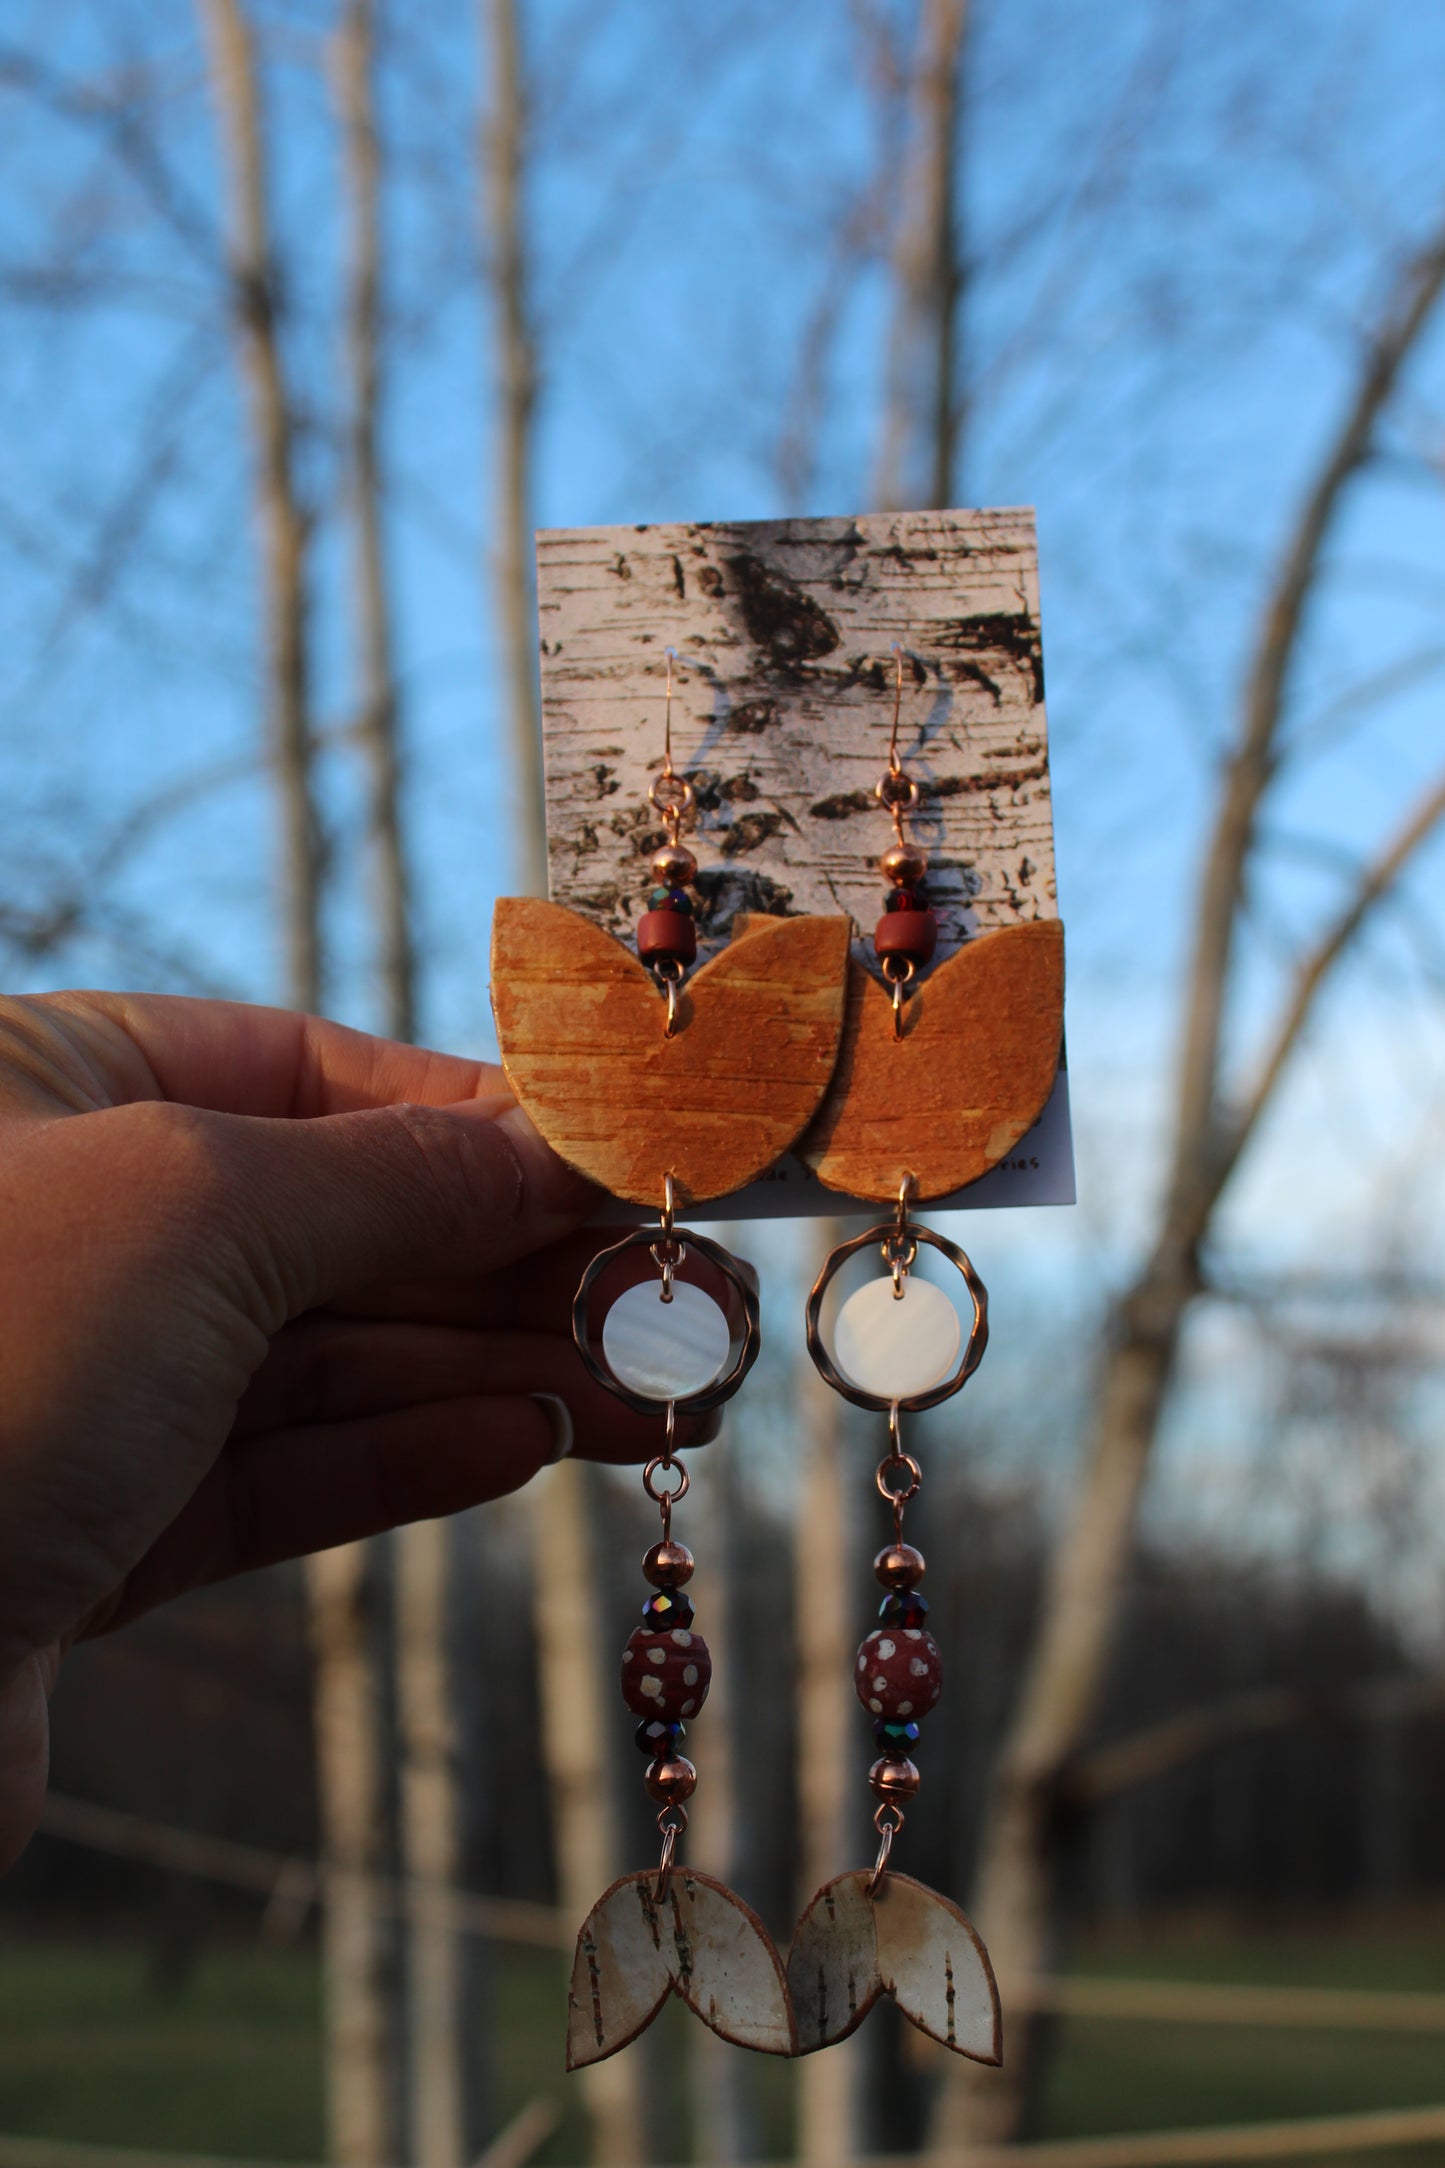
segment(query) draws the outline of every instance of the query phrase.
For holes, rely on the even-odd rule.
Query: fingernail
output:
[[[574,1429],[570,1410],[566,1402],[557,1395],[538,1393],[531,1396],[535,1402],[546,1414],[553,1429],[555,1444],[548,1464],[554,1464],[569,1456],[574,1445]]]

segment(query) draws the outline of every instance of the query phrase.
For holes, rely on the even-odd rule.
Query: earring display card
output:
[[[632,946],[662,828],[646,793],[662,759],[666,649],[674,649],[673,763],[695,786],[697,814],[685,837],[699,860],[699,955],[714,955],[746,914],[845,913],[856,923],[855,955],[876,970],[870,938],[886,893],[877,862],[893,833],[873,790],[888,761],[899,645],[904,657],[898,752],[921,792],[909,833],[929,858],[927,893],[938,914],[940,960],[981,932],[1057,916],[1035,529],[1031,510],[887,513],[847,518],[545,530],[536,537],[550,896]],[[1063,1072],[1040,1121],[998,1167],[931,1210],[1073,1202],[1074,1180],[1066,1079]],[[693,1218],[834,1215],[851,1207],[790,1157],[745,1191],[692,1211]]]

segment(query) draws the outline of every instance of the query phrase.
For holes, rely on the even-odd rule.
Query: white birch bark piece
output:
[[[848,2037],[882,1994],[889,1993],[912,2023],[941,2044],[973,2060],[996,2066],[1002,2060],[1001,2017],[995,1978],[985,1948],[963,1912],[949,1900],[907,1876],[889,1871],[874,1896],[868,1895],[869,1869],[838,1877],[820,1890],[797,1925],[789,1955],[788,1974],[800,2054],[810,2053]]]
[[[762,1923],[746,1904],[723,1885],[695,1870],[673,1868],[663,1899],[656,1898],[657,1868],[623,1877],[600,1898],[579,1932],[569,1997],[567,2068],[579,2069],[620,2051],[647,2027],[669,1993],[674,1993],[714,2031],[735,2045],[787,2057],[795,2052],[791,2009],[783,1967]]]
[[[976,932],[1057,916],[1035,534],[1030,510],[894,513],[845,518],[551,530],[538,533],[538,585],[550,896],[630,945],[651,883],[649,859],[663,832],[645,794],[662,758],[666,648],[674,648],[673,756],[696,790],[697,814],[685,837],[699,858],[700,954],[716,954],[742,913],[842,913],[856,922],[858,958],[875,969],[870,940],[885,894],[876,863],[892,832],[872,790],[885,767],[892,723],[896,641],[906,658],[898,748],[921,793],[911,833],[926,853],[943,959]],[[1046,1118],[1002,1168],[969,1188],[967,1203],[1068,1201],[1073,1193],[1066,1097],[1061,1088]],[[839,1201],[790,1160],[780,1177],[732,1202],[730,1210],[838,1211]]]

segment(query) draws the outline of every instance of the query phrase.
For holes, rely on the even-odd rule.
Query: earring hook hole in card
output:
[[[939,919],[937,956],[911,999],[926,1003],[930,976],[981,935],[1058,918],[1035,532],[1032,512],[1007,509],[547,530],[536,537],[550,896],[628,944],[650,886],[650,858],[666,835],[647,793],[662,761],[669,648],[672,652],[671,746],[675,770],[691,784],[700,959],[716,954],[748,915],[844,914],[855,922],[854,956],[882,983],[869,936],[886,890],[877,862],[894,835],[875,788],[888,762],[900,657],[903,683],[898,753],[919,794],[909,833],[928,858],[927,893]],[[1061,1054],[1054,1088],[1034,1126],[982,1177],[929,1202],[932,1211],[1075,1201],[1066,1069]],[[692,1218],[804,1217],[870,1207],[828,1186],[791,1153],[746,1189],[690,1211]]]

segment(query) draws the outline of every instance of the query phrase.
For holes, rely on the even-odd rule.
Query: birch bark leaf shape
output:
[[[1063,1030],[1064,952],[1062,922],[1047,919],[982,935],[933,968],[904,1004],[902,1037],[895,1037],[891,993],[855,960],[850,963],[847,1014],[835,1073],[816,1118],[799,1146],[799,1153],[827,1188],[874,1201],[895,1198],[904,1173],[913,1175],[913,1197],[920,1201],[949,1194],[979,1178],[1008,1154],[1043,1112],[1057,1077]]]
[[[503,1068],[520,1103],[557,1154],[620,1199],[657,1206],[670,1171],[679,1205],[726,1194],[760,1175],[795,1142],[817,1110],[833,1071],[843,1031],[850,923],[844,917],[751,918],[723,951],[690,976],[679,997],[679,1027],[673,1039],[663,1037],[664,1007],[652,978],[634,954],[579,914],[537,898],[502,898],[496,906],[492,944],[492,998]]]
[[[792,2012],[784,1970],[767,1932],[751,1909],[724,1885],[692,1869],[672,1868],[663,1898],[656,1897],[658,1870],[654,1867],[619,1879],[600,1899],[579,1932],[569,1995],[567,2066],[571,2071],[605,2059],[626,2046],[648,2026],[669,1994],[675,1994],[719,2036],[738,2046],[787,2057],[797,2052]]]
[[[788,1979],[800,2054],[808,2054],[848,2037],[883,1994],[889,1994],[914,2025],[944,2046],[976,2062],[997,2066],[1002,2060],[1001,2015],[997,1987],[987,1952],[968,1919],[954,1903],[907,1876],[889,1869],[874,1896],[868,1894],[871,1869],[841,1875],[821,1888],[796,1926],[788,1962]]]

